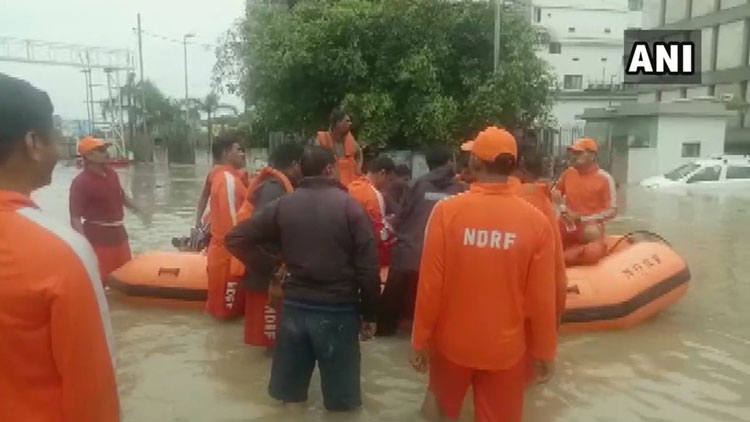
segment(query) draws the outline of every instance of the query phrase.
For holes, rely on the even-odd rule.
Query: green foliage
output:
[[[299,2],[291,8],[284,1],[271,4],[248,2],[247,18],[227,35],[219,51],[214,81],[225,90],[241,95],[253,112],[254,120],[250,122],[253,132],[288,131],[311,133],[326,127],[329,113],[335,107],[344,106],[352,113],[358,138],[363,142],[398,147],[411,147],[433,143],[456,143],[489,124],[526,128],[543,123],[548,119],[550,95],[553,81],[544,64],[535,54],[537,39],[535,32],[523,18],[511,12],[504,13],[500,45],[501,63],[497,73],[493,72],[494,11],[491,2],[449,2],[437,0],[384,0],[377,2],[354,0],[323,2],[309,0]]]

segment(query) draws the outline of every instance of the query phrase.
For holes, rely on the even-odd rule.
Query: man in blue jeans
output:
[[[247,260],[261,245],[272,244],[278,246],[285,268],[276,272],[284,275],[281,318],[272,368],[269,392],[272,397],[285,403],[301,403],[307,400],[310,379],[316,362],[319,367],[325,408],[331,411],[353,410],[361,406],[359,337],[366,341],[374,335],[380,289],[379,269],[376,245],[371,223],[365,211],[348,193],[345,187],[332,177],[336,159],[331,151],[315,146],[306,149],[301,160],[303,178],[297,189],[257,211],[250,220],[239,224],[227,237],[228,251],[241,260]],[[282,277],[275,277],[277,285]]]

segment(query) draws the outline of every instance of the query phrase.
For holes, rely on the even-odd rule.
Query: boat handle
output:
[[[572,285],[574,286],[568,286],[566,290],[568,294],[569,293],[579,294],[581,293],[577,285]]]
[[[158,275],[160,276],[163,274],[170,274],[175,276],[175,277],[179,275],[180,271],[180,268],[159,268]]]

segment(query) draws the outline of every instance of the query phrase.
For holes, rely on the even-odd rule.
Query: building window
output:
[[[643,0],[629,0],[629,10],[632,11],[641,11],[643,8]]]
[[[601,62],[607,62],[607,58],[601,58]]]
[[[535,7],[534,10],[534,19],[537,23],[541,22],[542,12],[541,8],[537,7]]]
[[[575,32],[575,28],[573,27],[569,27],[568,30],[569,33],[573,33]]]
[[[573,60],[572,61],[576,62],[579,61],[579,58],[575,57],[571,59]]]
[[[578,90],[582,89],[582,75],[564,75],[564,79],[563,84],[564,89],[574,90]]]
[[[700,142],[686,142],[682,144],[682,151],[681,156],[684,158],[696,158],[700,156],[700,146],[701,146]]]
[[[561,44],[558,42],[550,42],[549,45],[549,53],[552,54],[561,54]]]
[[[605,27],[604,32],[608,34],[611,33],[611,29],[610,28],[606,28]]]

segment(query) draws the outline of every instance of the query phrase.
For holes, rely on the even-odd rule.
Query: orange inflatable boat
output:
[[[163,299],[171,299],[197,302],[207,300],[207,285],[206,256],[199,253],[189,252],[149,252],[136,257],[112,273],[107,284],[113,289],[127,296]]]
[[[638,324],[652,317],[681,299],[687,291],[690,278],[690,272],[686,263],[665,241],[656,235],[646,232],[635,232],[625,236],[612,236],[607,239],[609,254],[595,265],[567,268],[568,288],[566,310],[562,319],[561,331],[565,333],[625,329]],[[645,234],[653,239],[637,240],[637,238]]]

